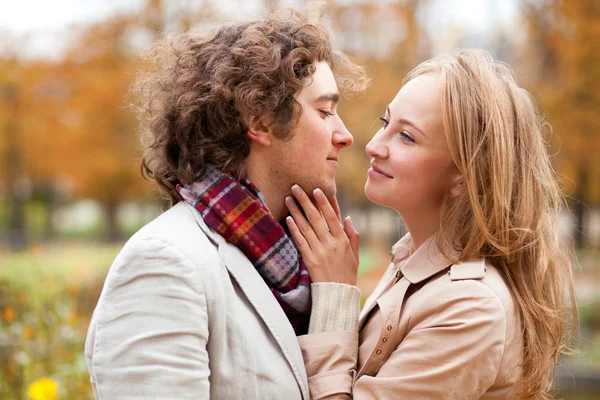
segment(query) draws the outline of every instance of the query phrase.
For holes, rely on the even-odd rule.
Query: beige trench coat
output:
[[[311,399],[480,399],[513,399],[518,397],[523,346],[519,310],[511,292],[496,268],[482,260],[452,265],[435,249],[435,236],[425,242],[412,256],[407,257],[411,238],[407,235],[394,246],[394,260],[400,260],[390,265],[376,289],[366,302],[359,321],[359,333],[348,331],[315,333],[299,337],[307,372]]]

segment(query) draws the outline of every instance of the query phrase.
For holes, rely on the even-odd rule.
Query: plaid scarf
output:
[[[208,166],[205,174],[190,185],[177,185],[177,190],[184,200],[198,210],[206,224],[217,232],[229,242],[239,248],[252,263],[274,295],[294,328],[296,335],[307,334],[311,307],[310,282],[308,272],[294,243],[282,226],[269,212],[262,194],[249,180],[239,182],[212,166]]]

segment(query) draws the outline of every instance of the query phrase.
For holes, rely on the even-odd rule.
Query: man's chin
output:
[[[328,199],[331,199],[335,197],[337,193],[337,189],[335,183],[334,184],[324,185],[320,187],[320,188]]]
[[[311,199],[311,200],[315,200],[314,199],[313,191],[318,188],[323,192],[328,199],[331,199],[336,196],[337,191],[335,183],[321,182],[310,185],[300,185]]]

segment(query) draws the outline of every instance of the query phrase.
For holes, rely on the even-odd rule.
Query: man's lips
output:
[[[369,175],[373,175],[376,177],[380,177],[393,178],[392,176],[383,171],[374,164],[371,164],[371,167],[369,171]]]

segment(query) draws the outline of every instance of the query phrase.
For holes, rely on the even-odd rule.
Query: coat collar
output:
[[[410,256],[410,249],[412,241],[410,234],[407,234],[394,245],[392,249],[393,262],[396,264],[401,264],[400,269],[402,273],[412,284],[416,284],[425,280],[437,274],[453,264],[453,260],[458,259],[459,253],[448,246],[444,250],[448,257],[444,256],[437,246],[435,234],[430,237]]]
[[[208,238],[216,247],[228,271],[238,284],[242,291],[270,331],[291,367],[298,382],[304,398],[309,400],[306,372],[300,348],[294,331],[281,307],[264,281],[242,251],[228,242],[216,232],[207,226],[197,211],[191,205],[184,203],[192,212],[197,223]]]

